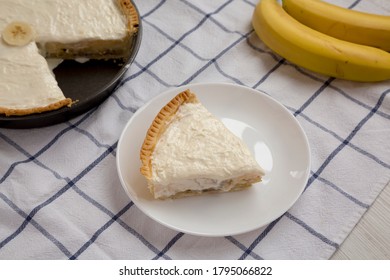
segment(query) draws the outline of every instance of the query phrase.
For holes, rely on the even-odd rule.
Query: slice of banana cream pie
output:
[[[252,155],[250,151],[243,141],[235,135],[218,119],[214,116],[201,104],[196,95],[189,90],[180,93],[161,109],[148,130],[140,152],[141,166],[141,173],[146,177],[150,191],[156,199],[176,198],[186,196],[242,190],[261,180],[264,172]]]
[[[8,116],[13,115],[25,115],[54,110],[71,104],[72,100],[65,97],[58,85],[53,73],[50,70],[44,57],[39,54],[36,44],[30,44],[22,48],[14,47],[8,47],[0,43],[0,113]]]

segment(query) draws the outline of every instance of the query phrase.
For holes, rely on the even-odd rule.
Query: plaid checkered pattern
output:
[[[295,66],[272,52],[258,39],[251,26],[251,16],[257,0],[218,0],[214,1],[162,0],[134,0],[142,16],[143,39],[138,56],[117,89],[102,105],[71,121],[50,127],[26,130],[0,129],[0,259],[327,259],[333,254],[390,179],[390,82],[374,83],[358,83],[325,77]],[[311,146],[312,158],[311,174],[304,193],[293,207],[277,220],[260,229],[241,235],[216,238],[198,237],[174,231],[155,222],[142,213],[125,194],[118,179],[115,161],[118,138],[126,123],[143,104],[168,88],[196,82],[228,82],[262,90],[280,102],[294,114],[306,132]],[[390,14],[389,1],[348,0],[335,0],[330,2],[353,9]]]

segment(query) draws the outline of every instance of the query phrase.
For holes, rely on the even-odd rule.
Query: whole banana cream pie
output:
[[[235,135],[218,119],[209,112],[200,102],[195,93],[187,90],[180,93],[161,109],[148,130],[140,152],[141,165],[141,172],[145,177],[148,183],[148,187],[154,198],[159,199],[174,198],[211,193],[218,193],[236,191],[245,189],[262,180],[264,171],[256,161],[243,141]]]
[[[132,37],[138,30],[139,19],[135,8],[130,0],[19,0],[0,0],[0,114],[11,115],[24,115],[48,111],[71,105],[73,100],[66,97],[58,86],[56,79],[47,62],[46,58],[75,59],[79,58],[100,59],[126,59],[130,54]]]

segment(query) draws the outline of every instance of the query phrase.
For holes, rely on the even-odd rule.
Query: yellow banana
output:
[[[379,81],[390,79],[390,54],[382,50],[337,39],[310,28],[300,23],[289,15],[276,0],[261,0],[254,10],[252,20],[252,24],[257,34],[266,45],[275,52],[293,63],[313,71],[330,76],[350,80],[366,82]]]
[[[300,22],[316,30],[331,36],[344,40],[360,44],[368,45],[390,51],[390,16],[371,14],[348,9],[318,0],[282,0],[284,10]]]

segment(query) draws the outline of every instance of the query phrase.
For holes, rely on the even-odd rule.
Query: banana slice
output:
[[[12,46],[23,46],[31,42],[34,38],[34,32],[31,26],[28,23],[16,21],[7,25],[5,29],[3,30],[2,35],[3,40],[8,44]]]

